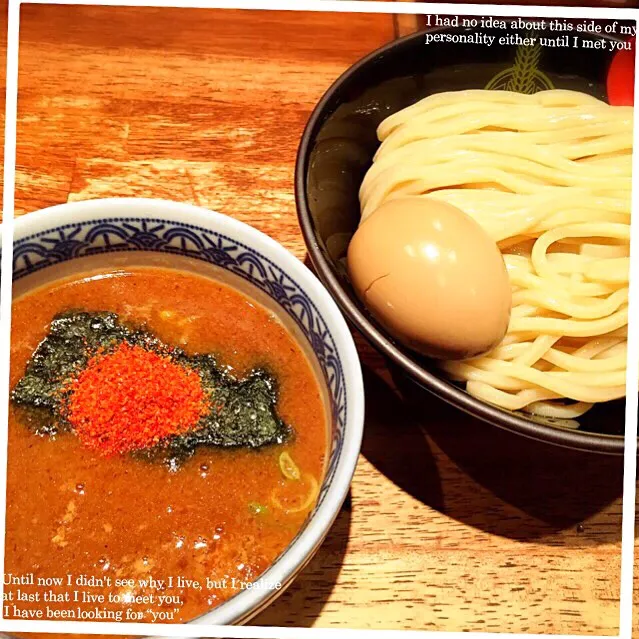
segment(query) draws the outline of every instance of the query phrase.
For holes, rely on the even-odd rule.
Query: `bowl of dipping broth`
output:
[[[607,454],[623,454],[628,298],[632,130],[632,108],[615,83],[633,80],[608,72],[628,43],[585,33],[579,36],[599,46],[576,49],[540,46],[540,33],[521,32],[507,23],[482,30],[500,46],[471,42],[472,30],[456,26],[417,33],[388,44],[351,66],[326,92],[311,115],[299,147],[295,183],[298,216],[313,265],[347,318],[388,361],[419,387],[485,422],[532,438],[568,448]]]
[[[150,607],[148,597],[175,597],[175,605],[154,607],[163,615],[136,617],[137,622],[243,624],[273,601],[305,566],[325,538],[347,494],[360,449],[363,424],[363,382],[357,353],[349,330],[335,302],[312,273],[280,244],[249,226],[224,215],[189,205],[147,199],[108,199],[65,204],[23,216],[15,221],[12,321],[6,573],[12,575],[39,574],[94,578],[92,593],[119,596],[103,606],[101,621],[127,621],[126,608],[142,615]],[[94,605],[74,606],[76,620],[92,620]]]

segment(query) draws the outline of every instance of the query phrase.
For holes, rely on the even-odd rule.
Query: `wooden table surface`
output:
[[[330,83],[355,60],[411,26],[388,15],[80,7],[22,5],[16,201],[17,215],[62,202],[110,196],[157,197],[198,204],[234,216],[270,235],[303,260],[307,252],[297,224],[293,193],[293,169],[297,144],[310,111]],[[351,493],[323,547],[289,590],[254,622],[265,625],[557,633],[614,634],[618,633],[622,460],[582,455],[523,441],[457,413],[434,398],[418,404],[400,396],[384,363],[358,338],[365,374],[367,410],[364,443]]]

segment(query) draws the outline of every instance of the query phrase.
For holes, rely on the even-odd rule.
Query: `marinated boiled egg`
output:
[[[511,308],[511,285],[501,252],[495,242],[473,218],[450,204],[423,196],[397,198],[383,204],[359,226],[349,245],[347,260],[350,277],[356,293],[372,314],[399,342],[426,356],[442,359],[464,359],[487,353],[501,342],[508,328]]]

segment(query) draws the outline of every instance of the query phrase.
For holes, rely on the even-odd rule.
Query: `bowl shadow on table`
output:
[[[327,602],[336,583],[343,565],[350,533],[352,501],[350,491],[335,521],[322,545],[309,563],[282,595],[251,621],[249,625],[262,626],[311,627],[322,611]]]
[[[528,439],[479,421],[420,389],[399,371],[391,369],[391,376],[399,393],[381,378],[369,371],[365,371],[367,416],[362,453],[376,468],[410,495],[446,515],[475,528],[513,540],[556,543],[552,536],[572,528],[587,533],[588,543],[613,543],[621,539],[621,516],[619,512],[619,525],[584,527],[581,523],[603,510],[622,495],[623,457],[598,455],[565,449]]]

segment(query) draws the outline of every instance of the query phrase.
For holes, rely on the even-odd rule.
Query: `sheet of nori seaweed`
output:
[[[12,390],[11,397],[14,404],[24,409],[25,424],[41,435],[52,435],[69,429],[64,413],[68,382],[81,371],[98,351],[106,354],[124,341],[171,358],[175,363],[189,368],[198,373],[204,390],[209,393],[212,409],[201,420],[192,432],[168,438],[155,447],[135,452],[136,456],[151,460],[161,460],[173,466],[192,455],[199,446],[260,448],[267,445],[284,443],[293,435],[293,430],[278,417],[276,410],[278,391],[276,377],[262,369],[256,369],[243,379],[237,379],[228,373],[211,354],[187,355],[182,349],[165,344],[150,332],[123,324],[115,313],[101,312],[68,311],[57,316],[51,322],[48,334],[39,345],[27,364],[25,373]]]

